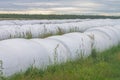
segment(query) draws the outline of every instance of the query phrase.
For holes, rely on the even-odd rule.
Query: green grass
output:
[[[6,80],[120,80],[120,46],[116,46],[118,47],[114,47],[101,53],[96,53],[94,50],[93,52],[88,58],[84,59],[82,58],[78,60],[73,61],[69,61],[69,62],[58,65],[50,66],[45,71],[38,69],[33,68],[29,68],[25,73],[19,73],[10,77],[6,78],[3,79]]]

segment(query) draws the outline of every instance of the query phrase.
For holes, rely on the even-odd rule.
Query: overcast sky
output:
[[[0,0],[0,13],[21,13],[38,14],[92,14],[109,15],[120,15],[120,0]]]

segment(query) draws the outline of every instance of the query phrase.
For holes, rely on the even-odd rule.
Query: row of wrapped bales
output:
[[[94,27],[107,26],[112,26],[120,23],[118,22],[120,21],[119,19],[115,20],[110,19],[102,20],[101,19],[99,20],[93,19],[95,20],[89,20],[74,22],[75,21],[67,23],[66,23],[48,24],[38,24],[38,22],[34,24],[28,24],[24,23],[26,24],[20,23],[22,24],[21,26],[19,21],[18,23],[19,23],[18,25],[16,21],[16,24],[12,25],[0,25],[0,40],[2,40],[12,38],[41,38],[51,36],[49,35],[61,34],[73,32],[83,32],[90,28]]]
[[[58,24],[62,23],[60,24],[64,23],[77,22],[87,21],[90,19],[66,19],[58,20],[60,19],[49,20],[45,19],[47,20],[1,20],[0,22],[0,26],[3,25],[21,25],[32,24],[30,25],[39,24],[57,24],[60,23]]]
[[[47,67],[48,65],[59,64],[70,60],[74,60],[78,58],[84,57],[85,58],[90,55],[93,49],[94,49],[98,52],[100,52],[110,48],[114,46],[117,46],[120,42],[120,31],[119,26],[115,26],[111,27],[105,26],[107,27],[101,27],[93,28],[89,29],[83,33],[78,33],[80,32],[66,34],[59,36],[53,36],[43,39],[37,39],[39,38],[27,40],[28,39],[11,39],[0,41],[0,61],[2,64],[0,65],[4,68],[0,68],[0,69],[3,73],[3,75],[8,76],[12,75],[18,72],[27,70],[30,67],[42,68],[43,69]]]
[[[33,66],[39,68],[44,68],[48,65],[57,64],[65,62],[69,60],[75,60],[76,58],[83,57],[87,57],[91,52],[91,40],[87,35],[80,33],[72,33],[61,36],[56,36],[50,37],[43,39],[33,39],[29,40],[23,39],[12,39],[0,41],[0,60],[2,61],[3,65],[3,75],[9,76],[17,72],[24,71],[30,67]]]

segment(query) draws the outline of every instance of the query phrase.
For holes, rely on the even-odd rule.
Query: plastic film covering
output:
[[[36,42],[41,45],[45,47],[48,52],[49,60],[50,64],[58,64],[62,62],[66,62],[69,58],[70,54],[69,56],[69,52],[63,44],[58,41],[51,39],[31,39],[31,40]]]
[[[120,35],[119,37],[120,33],[120,30],[114,27],[110,27],[106,26],[107,27],[104,27],[100,28],[102,27],[88,29],[85,33],[86,34],[91,38],[92,38],[94,43],[93,48],[97,50],[97,51],[101,51],[100,52],[110,48],[110,47],[117,46],[120,42]]]
[[[0,41],[0,60],[2,61],[3,65],[3,75],[4,75],[8,76],[21,71],[24,71],[30,67],[34,66],[38,68],[42,68],[49,64],[49,58],[47,50],[41,45],[36,43],[36,42],[28,40],[22,39],[10,39],[12,40],[8,40]]]
[[[90,55],[91,51],[91,39],[87,36],[81,33],[71,33],[61,36],[53,36],[48,38],[53,39],[62,43],[62,45],[63,43],[65,47],[69,50],[70,54],[70,58],[71,60],[75,60],[76,58],[85,57],[89,55]]]

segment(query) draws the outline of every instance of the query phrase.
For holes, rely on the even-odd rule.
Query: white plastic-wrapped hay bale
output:
[[[118,34],[119,42],[120,45],[120,25],[116,25],[112,27],[114,28],[118,31],[116,33]]]
[[[75,43],[77,40],[78,44],[78,45],[75,46],[78,48],[80,47],[80,51],[81,49],[80,53],[81,51],[80,55],[81,53],[83,57],[87,57],[91,54],[92,46],[92,41],[87,35],[83,33],[75,32],[76,33],[72,33],[66,34],[63,36],[71,38],[75,40]]]
[[[110,27],[109,26],[104,28],[114,31],[112,32],[117,36],[115,36],[118,41],[118,45],[120,42],[120,28],[116,28],[119,26],[115,27],[112,27],[114,26]]]
[[[111,47],[115,46],[119,44],[119,33],[120,35],[119,30],[116,29],[111,27],[99,27],[97,28],[93,28],[89,29],[84,33],[86,34],[91,38],[92,38],[94,43],[93,44],[93,49],[95,49],[100,52],[110,48]]]
[[[93,31],[101,32],[108,36],[112,41],[113,46],[116,45],[118,45],[119,41],[118,36],[114,30],[114,28],[110,28],[105,26],[106,27],[100,27],[88,29],[86,32],[95,32]]]
[[[22,39],[10,39],[12,40],[8,40],[0,41],[0,60],[2,61],[3,69],[2,68],[3,75],[8,76],[21,71],[25,71],[27,69],[32,66],[39,68],[41,67],[42,68],[49,64],[49,58],[47,50],[41,45],[33,41]]]
[[[95,49],[97,52],[101,52],[107,49],[108,49],[113,46],[112,43],[112,42],[109,37],[101,32],[93,31],[89,32],[85,32],[85,34],[89,36],[91,39],[92,41],[93,39],[92,45],[93,43],[92,49]]]
[[[63,44],[58,41],[51,39],[32,39],[30,40],[34,41],[39,44],[45,47],[48,52],[49,60],[50,63],[48,64],[58,64],[64,62],[66,62],[69,58],[70,54],[69,56],[69,50],[67,50],[67,49]]]
[[[69,34],[61,36],[53,36],[48,38],[53,39],[62,43],[70,52],[69,55],[70,53],[70,59],[73,60],[78,59],[76,58],[84,57],[88,56],[91,52],[91,39],[87,36],[83,34],[79,33],[69,33]]]

